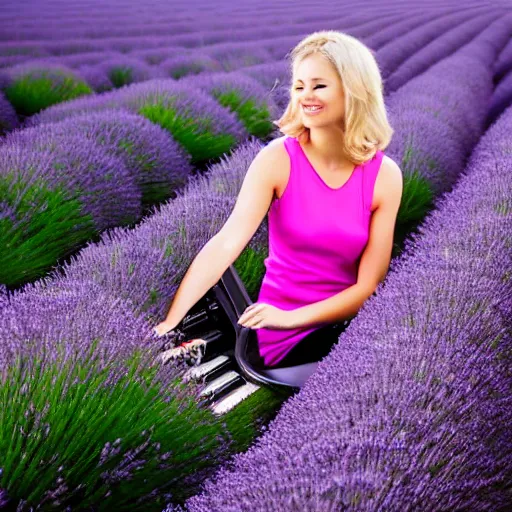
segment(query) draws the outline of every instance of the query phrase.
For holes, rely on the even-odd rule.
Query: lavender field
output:
[[[512,18],[509,0],[454,2],[406,0],[296,2],[277,0],[271,2],[88,0],[2,0],[0,22],[0,510],[212,512],[259,511],[470,511],[509,512],[512,508]],[[385,153],[401,167],[404,182],[390,271],[303,388],[288,398],[264,386],[220,418],[199,402],[199,386],[183,382],[183,366],[157,363],[159,345],[151,329],[163,319],[185,273],[201,248],[221,229],[233,209],[249,165],[264,146],[282,134],[274,123],[288,106],[291,83],[289,52],[309,33],[332,29],[357,37],[373,51],[383,78],[386,107],[394,135]],[[257,298],[268,254],[268,225],[265,219],[234,265],[253,301]]]

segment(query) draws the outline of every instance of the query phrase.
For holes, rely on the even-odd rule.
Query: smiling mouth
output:
[[[320,111],[323,110],[323,107],[320,107],[310,108],[303,105],[302,108],[304,112],[309,113],[315,113]]]

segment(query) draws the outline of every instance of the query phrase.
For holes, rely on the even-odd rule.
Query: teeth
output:
[[[317,107],[319,106],[313,107],[304,106],[304,109],[310,111],[315,111],[320,109],[323,107]]]

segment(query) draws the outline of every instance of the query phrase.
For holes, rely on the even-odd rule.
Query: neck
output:
[[[324,162],[325,166],[333,169],[346,167],[353,164],[345,152],[343,143],[344,135],[340,128],[318,129],[309,129],[309,139],[306,145]]]

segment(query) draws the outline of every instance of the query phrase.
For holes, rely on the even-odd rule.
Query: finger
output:
[[[258,318],[253,315],[251,315],[244,323],[244,327],[248,327],[252,329],[252,326],[255,325],[253,324],[259,320],[256,319]]]
[[[254,315],[258,313],[261,308],[259,309],[254,308],[250,309],[248,309],[252,306],[248,307],[241,316],[239,320],[239,323],[251,319]]]
[[[254,312],[260,305],[260,304],[255,303],[247,307],[243,314],[245,315],[246,314]]]
[[[264,327],[265,326],[265,322],[264,319],[261,319],[253,325],[253,329],[259,329]]]
[[[255,328],[257,325],[261,325],[265,320],[265,317],[262,315],[258,315],[260,316],[255,316],[251,321],[251,328]]]
[[[241,316],[242,317],[246,315],[253,310],[255,305],[254,304],[249,306],[244,310],[244,311]]]

